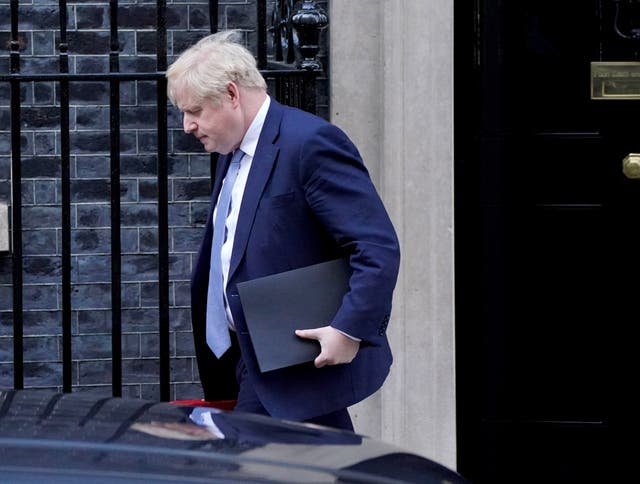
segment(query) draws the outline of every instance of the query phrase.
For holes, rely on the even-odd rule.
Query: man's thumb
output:
[[[299,330],[295,330],[295,334],[299,337],[303,338],[312,339],[318,340],[318,336],[314,330],[310,329],[303,330],[297,329]]]

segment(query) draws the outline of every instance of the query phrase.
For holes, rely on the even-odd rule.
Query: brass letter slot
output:
[[[635,100],[640,99],[640,62],[591,62],[591,100]]]

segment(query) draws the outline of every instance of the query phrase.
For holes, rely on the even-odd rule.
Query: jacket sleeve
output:
[[[392,296],[398,274],[400,257],[399,242],[391,221],[356,148],[346,135],[334,125],[326,124],[319,127],[301,147],[300,160],[300,175],[307,201],[314,214],[344,252],[348,254],[352,272],[349,290],[332,324],[337,329],[370,344],[377,345],[385,334],[391,311]]]

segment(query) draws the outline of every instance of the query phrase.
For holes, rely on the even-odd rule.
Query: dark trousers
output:
[[[251,384],[248,377],[246,367],[241,356],[236,367],[236,376],[239,387],[239,391],[238,398],[235,410],[266,415],[270,415],[260,401]],[[350,431],[354,430],[353,425],[348,410],[344,408],[325,415],[318,416],[304,421],[304,422],[336,428]]]

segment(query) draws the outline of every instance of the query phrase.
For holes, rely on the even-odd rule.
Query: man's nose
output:
[[[195,131],[197,128],[196,124],[191,117],[185,114],[183,117],[183,128],[185,133],[189,134]]]

